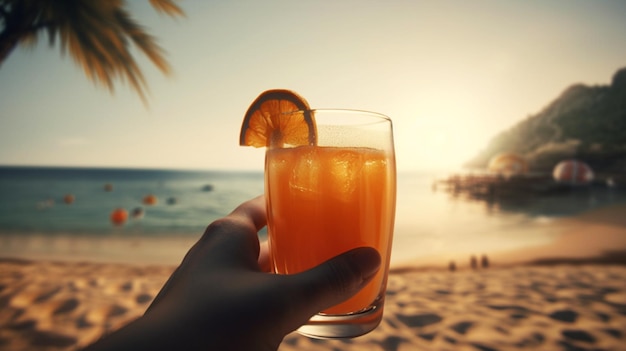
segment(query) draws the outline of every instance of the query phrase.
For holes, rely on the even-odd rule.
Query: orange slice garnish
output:
[[[279,89],[265,91],[258,96],[247,110],[242,125],[240,135],[240,145],[244,146],[265,147],[275,147],[309,145],[316,145],[316,128],[313,115],[306,100],[295,92],[288,90]]]

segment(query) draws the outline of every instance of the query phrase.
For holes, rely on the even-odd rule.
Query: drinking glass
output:
[[[339,254],[358,247],[368,246],[377,249],[382,259],[381,267],[373,279],[355,296],[316,315],[298,330],[300,334],[316,338],[344,338],[362,335],[376,328],[382,318],[390,257],[395,214],[396,184],[395,158],[391,120],[383,115],[369,111],[317,109],[293,112],[295,114],[310,113],[315,121],[317,132],[316,145],[296,146],[270,144],[266,152],[265,165],[265,189],[268,213],[268,240],[273,271],[278,274],[294,274],[310,269]]]

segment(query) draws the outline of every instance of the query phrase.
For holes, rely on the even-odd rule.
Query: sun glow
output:
[[[455,108],[448,108],[448,111],[433,111],[421,113],[411,118],[399,118],[394,126],[395,142],[397,147],[398,163],[402,168],[416,170],[457,170],[486,146],[486,140],[493,136],[494,131],[476,118],[471,118],[472,110],[461,111]]]
[[[272,6],[253,1],[215,6],[210,2],[187,2],[181,6],[189,17],[180,21],[168,21],[158,16],[148,2],[132,2],[133,12],[147,26],[167,52],[174,74],[166,79],[147,57],[137,56],[150,88],[150,106],[147,110],[130,86],[120,86],[114,96],[93,87],[71,60],[64,60],[41,39],[35,50],[15,50],[0,69],[0,104],[3,118],[0,133],[0,164],[170,168],[263,169],[263,151],[242,149],[236,142],[242,116],[251,99],[267,88],[289,88],[305,95],[313,108],[354,108],[380,112],[393,119],[398,170],[457,169],[484,149],[493,136],[541,110],[572,83],[606,84],[616,69],[623,67],[626,47],[622,44],[626,30],[623,1],[595,3],[563,1],[547,4],[536,2],[487,2],[480,5],[409,1],[371,2],[346,1],[320,8],[318,1],[301,1]],[[202,45],[193,42],[198,33],[203,33]],[[296,43],[309,49],[294,50]],[[282,40],[265,40],[279,35]],[[592,50],[600,43],[603,50]]]

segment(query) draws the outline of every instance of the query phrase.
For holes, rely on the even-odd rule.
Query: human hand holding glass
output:
[[[307,271],[293,275],[268,274],[262,267],[269,267],[267,247],[259,244],[257,233],[266,223],[265,197],[259,197],[241,205],[229,215],[210,224],[201,239],[192,247],[182,262],[164,286],[144,315],[128,325],[90,346],[86,350],[158,350],[162,349],[209,350],[276,350],[285,335],[296,329],[316,313],[344,301],[370,282],[375,276],[381,264],[380,256],[374,248],[361,247],[341,254]]]

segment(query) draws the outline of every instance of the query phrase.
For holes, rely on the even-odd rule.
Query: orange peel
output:
[[[306,100],[298,94],[290,90],[282,89],[266,90],[258,96],[249,107],[244,117],[240,133],[240,145],[244,146],[265,147],[277,147],[311,145],[316,145],[317,132],[313,114]]]

